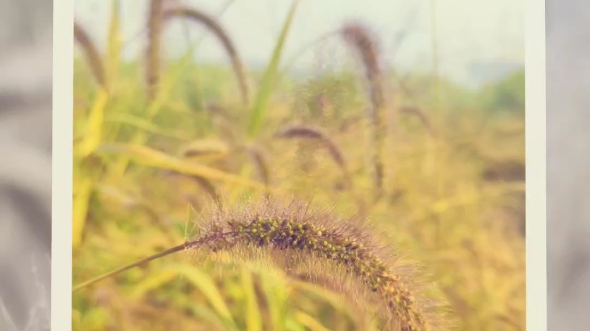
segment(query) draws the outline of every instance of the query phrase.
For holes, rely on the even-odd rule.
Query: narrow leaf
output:
[[[253,282],[253,278],[250,270],[244,267],[242,270],[241,275],[242,286],[246,293],[246,319],[247,331],[262,331],[262,319],[260,313],[260,308],[258,304],[256,293],[254,289]]]
[[[143,165],[162,169],[171,170],[187,175],[199,176],[213,180],[217,180],[262,190],[271,190],[262,185],[250,180],[246,179],[212,168],[192,162],[185,161],[145,146],[132,144],[113,143],[113,144],[104,145],[99,149],[99,153],[116,153],[124,155],[131,160]]]
[[[292,5],[282,29],[272,54],[271,59],[263,75],[261,84],[255,98],[247,131],[249,138],[254,138],[256,135],[264,119],[268,104],[277,80],[279,67],[283,49],[299,0],[295,0]]]

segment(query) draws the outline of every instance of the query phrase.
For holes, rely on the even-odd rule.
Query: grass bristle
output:
[[[183,7],[175,7],[177,8],[166,9],[163,15],[166,21],[176,18],[183,18],[190,21],[194,21],[202,24],[218,38],[229,57],[235,74],[237,79],[242,100],[245,105],[249,105],[249,94],[248,81],[245,68],[242,61],[232,40],[226,31],[216,19],[203,12],[193,8]]]
[[[102,87],[106,87],[105,72],[103,62],[96,47],[94,43],[88,34],[82,26],[76,22],[74,22],[74,36],[75,40],[82,49],[84,53],[92,74],[97,83]]]
[[[355,279],[365,290],[379,300],[384,319],[392,330],[417,331],[433,330],[427,320],[429,307],[419,298],[419,293],[414,293],[411,274],[405,271],[397,255],[379,241],[373,233],[373,228],[366,222],[339,219],[328,211],[315,210],[305,203],[264,200],[260,203],[250,203],[236,210],[219,207],[211,209],[211,214],[204,217],[200,225],[200,236],[186,243],[187,250],[207,250],[211,252],[228,251],[237,251],[239,256],[255,256],[259,251],[280,258],[285,268],[290,269],[317,260],[313,268],[309,268],[308,273],[313,275],[316,268],[323,270],[334,267]]]

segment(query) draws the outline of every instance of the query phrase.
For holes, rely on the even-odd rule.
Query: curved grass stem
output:
[[[159,253],[150,256],[128,265],[104,274],[92,279],[79,284],[73,287],[72,292],[75,292],[99,282],[108,278],[115,276],[133,268],[146,264],[152,261],[160,258],[183,250],[188,247],[188,243],[184,243],[176,246]]]

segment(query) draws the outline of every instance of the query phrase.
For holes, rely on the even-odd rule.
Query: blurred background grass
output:
[[[147,93],[144,58],[126,59],[121,56],[123,44],[118,3],[114,0],[106,45],[96,44],[103,63],[104,81],[99,85],[84,56],[76,56],[74,102],[74,284],[81,282],[177,244],[191,236],[192,222],[202,209],[210,206],[216,193],[232,205],[247,197],[261,197],[269,186],[273,193],[292,195],[345,214],[359,213],[372,219],[378,228],[390,235],[391,244],[413,260],[422,263],[450,305],[458,330],[525,330],[524,179],[524,71],[517,71],[477,88],[467,88],[440,73],[416,69],[401,76],[391,67],[384,66],[385,93],[391,101],[386,108],[393,131],[387,138],[384,150],[385,171],[384,196],[374,204],[370,198],[373,189],[367,162],[364,117],[367,100],[361,66],[345,51],[338,69],[326,70],[321,58],[312,73],[303,75],[282,70],[293,54],[283,54],[279,41],[273,53],[279,61],[261,67],[248,67],[252,103],[243,104],[231,67],[195,61],[194,54],[201,45],[179,58],[164,57],[158,91],[152,99]],[[79,330],[375,330],[374,321],[359,315],[335,293],[287,277],[277,270],[230,266],[228,261],[209,261],[197,264],[184,254],[164,258],[73,294],[73,328]],[[275,134],[291,122],[319,126],[342,151],[349,175],[340,171],[319,143],[279,139]],[[258,121],[260,130],[248,130]],[[346,188],[344,175],[354,187]],[[253,149],[260,157],[251,158]]]

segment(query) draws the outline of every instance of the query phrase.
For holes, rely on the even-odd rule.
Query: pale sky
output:
[[[431,3],[436,1],[436,31],[440,71],[460,81],[466,79],[469,66],[473,61],[502,61],[524,63],[524,4],[521,0],[329,0],[302,0],[289,35],[284,60],[288,58],[309,42],[351,20],[359,20],[369,24],[379,38],[384,61],[403,69],[416,68],[423,70],[431,70],[433,66],[433,52],[431,16]],[[282,23],[292,0],[236,0],[220,19],[246,62],[260,65],[266,63],[271,53]],[[135,37],[145,28],[148,0],[121,0],[124,34],[126,42],[125,55],[130,58],[140,55],[145,46],[145,34]],[[111,1],[99,0],[76,0],[75,17],[101,45],[105,45],[109,19]],[[186,50],[187,40],[197,40],[207,35],[200,26],[176,22],[166,29],[164,50],[170,56],[178,56]],[[318,55],[333,64],[346,60],[340,40],[332,39],[326,43],[309,51],[297,61],[297,68],[307,68],[317,62]],[[206,37],[199,48],[197,59],[225,63],[227,59],[215,38]],[[194,6],[216,16],[229,0],[175,0],[181,3]],[[394,52],[396,36],[405,29],[406,35],[402,45]]]

